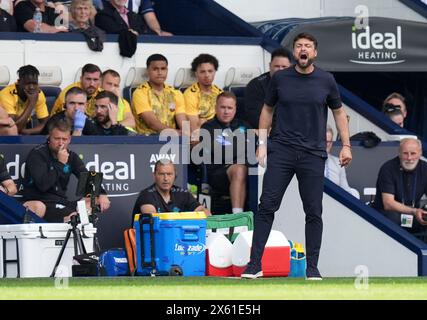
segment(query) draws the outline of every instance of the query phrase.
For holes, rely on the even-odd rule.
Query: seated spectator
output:
[[[16,126],[15,122],[12,117],[9,116],[3,107],[0,106],[0,134],[1,136],[14,135],[18,135],[18,130]]]
[[[6,167],[5,162],[3,157],[0,157],[0,191],[4,192],[7,195],[12,196],[16,194],[17,192],[17,188],[15,183],[12,179]]]
[[[91,0],[72,0],[70,8],[71,18],[69,22],[69,30],[73,32],[81,32],[85,37],[87,41],[88,45],[91,50],[98,51],[102,51],[103,47],[103,43],[106,38],[105,32],[93,24],[93,20],[96,12]]]
[[[197,81],[194,83],[184,91],[184,95],[186,107],[186,113],[190,121],[191,132],[197,131],[205,122],[214,118],[215,116],[215,110],[216,98],[223,90],[213,84],[216,72],[219,66],[218,60],[213,56],[209,54],[201,54],[193,60],[191,64],[191,69],[195,74]],[[197,132],[193,139],[198,141]]]
[[[88,116],[92,117],[94,113],[95,96],[101,91],[100,85],[101,81],[101,69],[97,65],[91,64],[87,64],[83,66],[80,81],[72,84],[63,89],[60,94],[56,100],[52,109],[51,114],[52,115],[64,110],[65,95],[70,88],[76,87],[80,88],[84,90],[87,96],[87,101],[86,112]]]
[[[92,3],[92,0],[74,0],[71,2],[70,9],[69,30],[72,31],[78,30],[83,30],[87,28],[92,25],[94,21],[93,21],[96,14],[96,10]]]
[[[96,96],[95,109],[95,115],[93,119],[93,123],[87,129],[85,135],[129,135],[129,131],[122,125],[117,121],[119,109],[118,104],[119,99],[115,94],[109,91],[102,91]]]
[[[395,223],[401,226],[411,233],[416,233],[426,231],[427,221],[427,211],[420,207],[420,200],[423,195],[427,195],[427,163],[421,160],[422,152],[421,142],[417,139],[413,138],[406,138],[401,140],[399,150],[399,156],[392,159],[383,164],[379,172],[376,187],[377,192],[375,198],[374,207],[380,211],[388,218]]]
[[[0,8],[0,32],[15,32],[17,31],[17,27],[16,23],[15,18],[6,11]]]
[[[134,205],[132,219],[132,224],[133,226],[134,216],[139,213],[148,214],[170,212],[204,211],[206,215],[210,215],[209,210],[202,206],[190,192],[186,190],[174,185],[176,177],[176,169],[174,164],[168,160],[164,159],[156,162],[153,176],[154,180],[154,184],[141,191]]]
[[[232,211],[234,213],[243,212],[246,198],[246,184],[248,171],[246,153],[248,144],[244,145],[247,141],[247,130],[250,126],[245,122],[235,118],[236,110],[236,96],[231,92],[224,92],[218,95],[215,109],[216,115],[212,120],[205,122],[202,126],[200,134],[202,139],[201,144],[203,155],[207,155],[211,162],[207,164],[208,178],[209,183],[212,189],[221,194],[229,194],[231,199]],[[245,150],[244,154],[240,153],[241,149]],[[223,156],[218,160],[218,155]],[[207,130],[204,133],[203,129]]]
[[[42,21],[40,29],[40,33],[49,33],[66,32],[69,30],[63,25],[56,25],[56,20],[59,15],[55,11],[55,9],[45,4],[45,0],[25,0],[19,2],[15,7],[14,12],[14,16],[16,20],[18,28],[18,31],[24,32],[26,31],[31,32],[35,32],[36,27],[36,23],[33,19],[34,13],[36,10],[36,8],[39,8],[42,14]]]
[[[39,73],[38,69],[31,65],[22,66],[18,71],[18,78],[17,82],[6,87],[0,91],[0,104],[14,121],[18,130],[19,134],[29,135],[30,134],[39,134],[48,120],[49,115],[46,103],[46,99],[38,84],[38,79]],[[36,126],[32,125],[32,115],[34,111],[39,123]]]
[[[134,92],[132,96],[132,103],[134,110],[138,133],[146,135],[158,134],[165,129],[171,129],[176,130],[179,135],[186,119],[184,98],[181,92],[168,85],[165,84],[168,71],[168,61],[162,54],[154,54],[149,56],[146,62],[147,66],[148,81],[140,85]]]
[[[142,16],[145,22],[149,29],[150,30],[146,30],[146,33],[153,33],[160,36],[172,36],[173,34],[169,32],[162,30],[153,7],[151,0],[128,0],[127,7],[128,10],[138,14]]]
[[[388,103],[384,109],[385,116],[386,115],[392,121],[398,125],[403,128],[404,124],[404,117],[400,107],[389,104]]]
[[[260,115],[264,102],[270,80],[274,73],[280,70],[288,68],[291,64],[290,54],[287,50],[281,47],[273,51],[271,55],[271,61],[269,65],[269,71],[251,80],[245,88],[244,101],[246,119],[243,120],[247,121],[253,128],[258,128]]]
[[[145,27],[144,23],[140,16],[134,12],[130,11],[125,7],[128,0],[111,0],[109,1],[105,1],[103,10],[100,10],[95,17],[95,22],[96,26],[100,28],[109,34],[119,34],[124,31],[130,31],[137,35],[144,33]]]
[[[68,200],[66,195],[70,178],[72,174],[79,178],[80,173],[87,172],[85,165],[77,154],[69,149],[69,145],[71,141],[71,124],[66,120],[61,120],[51,123],[49,130],[48,140],[44,143],[33,148],[29,153],[26,160],[24,179],[24,183],[23,200],[35,203],[42,203],[45,207],[45,212],[35,211],[39,216],[43,218],[48,222],[67,222],[71,216],[76,214],[77,202]],[[102,212],[109,208],[110,202],[103,188],[96,200],[99,205]],[[88,205],[91,199],[86,199]]]
[[[332,155],[331,151],[333,144],[333,137],[334,133],[332,128],[328,125],[326,133],[326,149],[328,156],[326,160],[325,167],[325,177],[351,194],[358,199],[360,199],[360,193],[355,189],[350,187],[347,180],[346,174],[345,167],[341,166],[340,162],[338,157]]]
[[[396,92],[392,92],[383,102],[383,105],[382,112],[384,112],[387,110],[391,110],[392,108],[399,109],[402,113],[405,120],[407,116],[407,108],[405,100],[406,100],[402,95]]]
[[[136,133],[136,125],[134,117],[132,113],[131,108],[129,102],[125,99],[121,97],[120,92],[120,74],[114,70],[108,69],[102,73],[101,89],[112,92],[119,97],[118,107],[119,109],[117,116],[118,123],[126,127],[128,130]]]

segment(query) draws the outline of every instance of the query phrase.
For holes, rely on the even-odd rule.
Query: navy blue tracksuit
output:
[[[300,74],[294,67],[290,68],[276,72],[271,79],[265,102],[267,106],[275,106],[276,123],[274,129],[271,133],[267,151],[267,167],[263,182],[263,189],[258,212],[255,216],[255,221],[250,264],[260,267],[262,254],[271,229],[275,212],[279,209],[284,193],[295,173],[299,184],[299,191],[306,217],[305,237],[306,241],[307,275],[317,276],[317,266],[321,244],[323,225],[321,219],[325,161],[327,157],[326,148],[326,134],[327,108],[339,109],[342,105],[337,86],[332,75],[316,67],[311,74]]]

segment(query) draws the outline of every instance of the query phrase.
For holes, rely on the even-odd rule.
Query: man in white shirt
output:
[[[355,189],[350,187],[347,180],[345,168],[340,165],[338,157],[334,156],[330,153],[332,148],[333,142],[333,135],[334,133],[332,128],[328,125],[326,133],[326,144],[327,142],[326,150],[328,154],[328,157],[325,164],[325,177],[327,178],[360,200],[360,193]]]

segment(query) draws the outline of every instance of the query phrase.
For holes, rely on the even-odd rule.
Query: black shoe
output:
[[[306,280],[315,281],[319,281],[323,280],[323,279],[318,269],[316,268],[311,268],[306,270]]]
[[[263,272],[260,266],[256,267],[252,265],[249,264],[241,275],[241,278],[251,279],[255,279],[263,276]]]

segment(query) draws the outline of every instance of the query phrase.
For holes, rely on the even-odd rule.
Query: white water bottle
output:
[[[36,8],[35,13],[34,11],[33,19],[35,22],[34,33],[41,33],[42,18],[42,14],[40,8]]]

